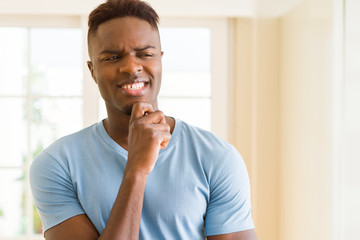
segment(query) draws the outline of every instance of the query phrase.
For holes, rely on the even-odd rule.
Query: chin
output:
[[[147,99],[140,99],[140,100],[130,103],[129,104],[122,107],[121,111],[126,114],[126,115],[131,116],[133,105],[137,102],[141,102],[139,101],[146,102],[150,102],[150,103],[152,106],[154,111],[158,110],[157,101],[150,101]]]
[[[123,110],[123,111],[126,115],[131,116],[132,110],[133,103],[132,105],[126,106]]]

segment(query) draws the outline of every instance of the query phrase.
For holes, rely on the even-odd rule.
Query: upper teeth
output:
[[[143,88],[145,84],[144,82],[139,82],[141,83],[126,84],[122,86],[122,88],[127,89],[133,90],[137,90]]]

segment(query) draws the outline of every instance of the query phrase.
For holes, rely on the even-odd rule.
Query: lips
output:
[[[120,85],[120,88],[123,93],[130,96],[140,96],[144,94],[145,94],[146,90],[147,90],[148,84],[147,82],[133,82],[131,83],[127,83]]]
[[[131,90],[138,90],[144,87],[145,85],[145,83],[143,82],[138,82],[140,83],[125,84],[121,86],[121,88]]]

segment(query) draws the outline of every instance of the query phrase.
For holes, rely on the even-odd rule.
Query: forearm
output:
[[[154,167],[159,153],[160,148],[165,148],[171,137],[169,125],[166,122],[163,113],[159,111],[153,112],[151,104],[143,101],[133,105],[129,126],[128,143],[127,149],[128,151],[128,158],[121,185],[116,199],[110,214],[108,221],[100,239],[105,240],[109,239],[114,240],[124,239],[129,240],[134,240],[139,238],[139,234],[146,181],[148,176]]]
[[[139,238],[139,231],[142,211],[145,187],[147,176],[139,174],[131,173],[125,171],[122,183],[119,190],[117,197],[115,201],[108,221],[104,230],[99,239],[103,240],[110,239],[114,240],[117,239],[123,239],[130,240]]]

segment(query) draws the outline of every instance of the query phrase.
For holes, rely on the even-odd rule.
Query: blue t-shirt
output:
[[[251,214],[249,179],[245,165],[241,157],[234,147],[207,131],[194,127],[176,119],[171,140],[166,148],[160,151],[155,167],[148,177],[145,189],[143,208],[141,219],[139,239],[205,239],[205,235],[216,235],[252,229],[253,225]],[[81,214],[86,214],[92,222],[100,234],[103,232],[118,192],[122,179],[127,159],[127,151],[117,144],[107,133],[101,121],[74,134],[61,138],[38,155],[32,163],[30,171],[30,179],[32,192],[36,206],[41,217],[44,231],[74,216]]]

